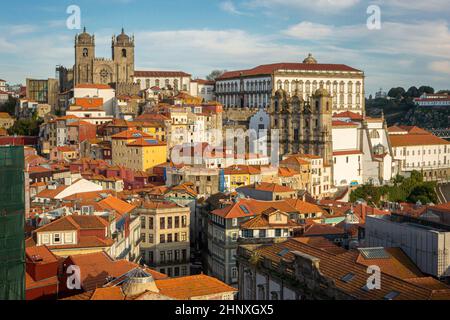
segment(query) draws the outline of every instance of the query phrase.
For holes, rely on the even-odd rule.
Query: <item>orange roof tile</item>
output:
[[[211,295],[230,293],[234,293],[238,290],[214,278],[204,275],[194,275],[185,277],[160,280],[155,281],[158,288],[161,294],[180,300],[189,300],[193,298],[199,298]]]

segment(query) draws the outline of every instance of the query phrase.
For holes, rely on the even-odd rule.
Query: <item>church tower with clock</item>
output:
[[[135,55],[134,51],[135,47],[134,42],[134,37],[127,36],[122,28],[121,34],[112,37],[112,59],[95,57],[95,36],[86,32],[86,27],[83,32],[75,37],[75,55],[74,78],[74,85],[85,84],[104,84],[113,86],[116,90],[129,91],[134,91],[133,81],[135,62],[134,64]]]

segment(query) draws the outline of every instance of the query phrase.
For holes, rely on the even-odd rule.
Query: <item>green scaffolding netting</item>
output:
[[[0,300],[23,300],[25,297],[25,263],[24,214],[25,209],[24,166],[24,147],[0,147]]]

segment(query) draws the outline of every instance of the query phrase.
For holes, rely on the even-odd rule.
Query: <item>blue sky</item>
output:
[[[111,57],[110,48],[111,35],[119,33],[123,25],[127,32],[136,36],[136,69],[182,70],[202,78],[213,69],[225,69],[229,70],[252,67],[259,64],[287,61],[291,62],[302,61],[310,51],[322,63],[343,63],[364,70],[366,74],[366,94],[374,93],[379,87],[432,85],[437,89],[450,89],[450,32],[449,28],[450,6],[449,0],[314,0],[198,0],[192,1],[178,0],[164,1],[142,0],[81,0],[63,1],[59,0],[29,1],[22,0],[3,3],[0,24],[0,77],[12,83],[24,83],[27,77],[37,78],[54,77],[56,64],[61,64],[71,67],[73,63],[73,39],[78,30],[70,30],[66,28],[67,10],[68,5],[78,5],[81,10],[81,24],[97,36],[97,56]],[[381,30],[369,30],[365,24],[369,16],[366,11],[369,5],[378,5],[381,10]]]

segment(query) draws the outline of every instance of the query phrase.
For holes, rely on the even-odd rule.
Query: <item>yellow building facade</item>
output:
[[[154,167],[167,161],[167,144],[158,140],[157,138],[138,130],[131,129],[112,136],[112,161],[114,165],[121,165],[137,171],[146,171]]]

